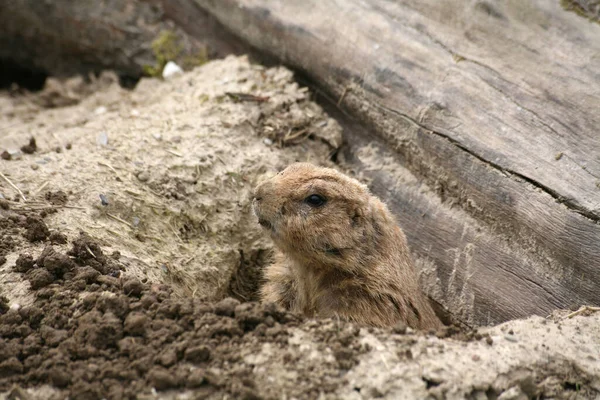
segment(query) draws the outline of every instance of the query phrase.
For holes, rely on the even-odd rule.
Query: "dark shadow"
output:
[[[42,70],[32,67],[23,66],[16,63],[11,60],[0,58],[0,89],[10,89],[14,84],[21,88],[31,91],[38,91],[43,89],[45,81],[48,75]]]

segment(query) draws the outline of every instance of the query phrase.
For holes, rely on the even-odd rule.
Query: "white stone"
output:
[[[108,136],[107,132],[103,131],[97,135],[96,140],[97,144],[101,146],[107,146],[108,144]]]
[[[174,76],[178,75],[183,74],[183,70],[174,62],[172,61],[168,61],[163,70],[162,75],[164,79],[169,79]]]

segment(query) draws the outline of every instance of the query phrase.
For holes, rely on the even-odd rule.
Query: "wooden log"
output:
[[[449,1],[315,0],[284,2],[274,0],[195,0],[197,4],[215,16],[222,24],[256,48],[274,56],[309,76],[347,112],[371,128],[367,134],[348,133],[353,152],[365,154],[365,145],[379,155],[362,164],[358,155],[354,159],[373,179],[373,190],[387,201],[399,217],[423,271],[429,294],[471,324],[487,324],[532,314],[543,315],[558,307],[572,307],[587,303],[600,305],[600,176],[600,26],[562,8],[558,2],[539,1],[506,3]],[[392,161],[384,167],[378,162],[388,155]],[[375,165],[381,170],[368,172]]]
[[[22,68],[39,71],[55,76],[63,76],[105,69],[116,70],[121,76],[137,78],[144,73],[144,68],[156,66],[156,55],[151,44],[165,31],[175,36],[181,59],[197,56],[205,51],[212,57],[241,52],[241,45],[224,31],[219,29],[215,19],[192,2],[185,0],[110,0],[106,1],[82,0],[75,1],[59,0],[48,2],[33,0],[8,0],[0,3],[0,60],[8,60]],[[173,16],[173,21],[166,18],[167,14]]]

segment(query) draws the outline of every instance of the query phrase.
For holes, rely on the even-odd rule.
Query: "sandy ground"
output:
[[[230,57],[201,67],[168,81],[142,80],[134,92],[121,89],[111,74],[64,82],[50,81],[41,94],[7,92],[0,94],[0,198],[0,294],[6,297],[0,304],[0,398],[38,398],[340,398],[525,399],[529,398],[600,399],[600,313],[585,312],[570,319],[560,310],[548,318],[534,317],[472,332],[449,328],[436,332],[416,333],[399,326],[391,330],[370,329],[332,320],[305,320],[280,310],[251,303],[260,282],[260,270],[269,258],[271,244],[262,234],[250,210],[251,190],[259,180],[298,160],[327,165],[342,143],[341,128],[310,100],[310,93],[296,84],[289,70],[252,65],[244,58]]]

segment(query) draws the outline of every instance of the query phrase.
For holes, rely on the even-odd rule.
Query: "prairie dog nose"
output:
[[[272,188],[272,183],[268,182],[270,181],[265,181],[257,186],[254,192],[254,194],[253,199],[256,201],[260,201],[267,196],[269,192]]]

